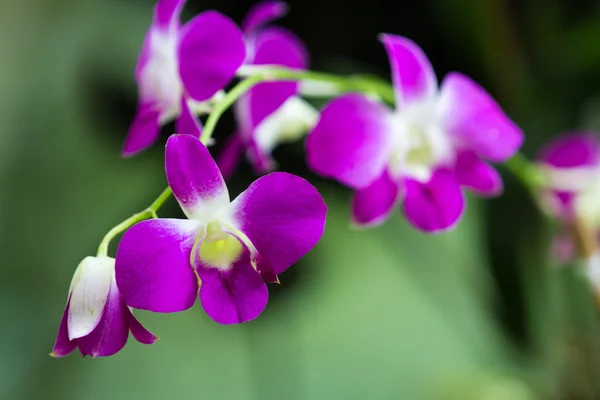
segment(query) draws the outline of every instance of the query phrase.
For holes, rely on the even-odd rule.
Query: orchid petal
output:
[[[221,172],[224,179],[227,180],[231,178],[239,165],[245,146],[240,136],[236,131],[226,139],[216,160],[218,167]]]
[[[271,266],[275,274],[279,274],[296,262],[315,246],[321,237],[324,229],[327,207],[317,189],[304,179],[288,173],[277,172],[269,174],[258,179],[250,185],[248,189],[239,195],[231,204],[232,219],[229,223],[247,236],[266,263]]]
[[[239,245],[239,254],[226,265],[213,266],[201,259],[197,264],[197,272],[202,282],[199,295],[201,303],[206,313],[215,321],[222,324],[235,324],[249,321],[257,317],[264,309],[267,303],[268,297],[267,287],[256,270],[252,267],[250,250],[238,238],[232,235],[227,235],[231,238],[235,239]]]
[[[600,140],[591,132],[576,132],[565,134],[552,141],[541,149],[538,159],[542,162],[558,168],[570,168],[590,166],[594,166],[600,164]]]
[[[153,344],[158,338],[148,330],[140,323],[129,309],[127,309],[128,313],[128,320],[129,328],[131,332],[134,337],[139,343],[146,344]]]
[[[390,159],[393,141],[392,113],[383,104],[359,94],[348,94],[337,98],[327,104],[323,109],[315,127],[309,134],[306,141],[307,161],[310,168],[317,173],[326,177],[334,178],[347,185],[356,189],[367,187],[382,174]]]
[[[442,84],[440,103],[440,113],[442,122],[457,142],[467,149],[473,150],[480,156],[496,162],[502,162],[514,155],[521,145],[524,139],[522,131],[503,111],[491,96],[481,87],[469,78],[459,73],[452,73],[447,75]]]
[[[134,155],[150,146],[158,139],[160,131],[159,119],[160,117],[160,111],[155,109],[153,105],[148,103],[140,104],[128,132],[122,152],[122,156],[127,157]]]
[[[382,224],[394,210],[400,197],[402,189],[400,183],[392,178],[386,170],[380,177],[367,187],[356,191],[353,197],[351,206],[352,212],[352,222],[358,226],[373,227]]]
[[[404,213],[409,222],[417,228],[429,233],[436,233],[447,230],[455,226],[463,212],[464,208],[464,198],[459,185],[454,176],[450,171],[442,170],[437,170],[433,174],[429,182],[423,183],[410,179],[406,179],[405,183],[406,187],[406,193],[403,208]]]
[[[140,222],[126,231],[122,238],[117,251],[115,268],[116,280],[122,296],[128,306],[155,312],[167,313],[180,311],[190,308],[194,303],[198,288],[198,283],[190,262],[191,251],[201,226],[198,222],[189,220],[167,219],[154,219]]]
[[[78,266],[74,275],[71,286],[70,303],[68,314],[68,331],[70,340],[76,339],[87,335],[95,329],[99,322],[102,316],[105,304],[107,300],[113,276],[114,268],[114,259],[107,257],[86,257]]]
[[[165,30],[170,30],[177,27],[179,23],[180,14],[187,0],[158,0],[154,10],[154,24],[159,28]]]
[[[308,66],[308,55],[304,45],[294,34],[282,28],[273,27],[264,30],[253,41],[254,54],[251,63],[257,65],[277,65],[295,69],[302,69]],[[298,82],[269,82],[256,85],[240,99],[240,106],[236,107],[236,116],[243,131],[251,131],[270,115],[282,106],[289,98],[298,92]]]
[[[202,127],[200,123],[196,117],[192,112],[185,98],[182,97],[181,102],[181,113],[179,117],[176,122],[176,132],[180,134],[186,134],[191,135],[197,138],[201,136],[202,131]]]
[[[90,355],[94,358],[100,356],[109,356],[114,354],[121,350],[125,345],[127,341],[129,332],[129,310],[121,298],[115,281],[112,278],[109,294],[101,318],[99,322],[92,332],[85,336],[77,339],[77,345],[83,355]]]
[[[250,9],[246,15],[242,23],[242,28],[247,34],[258,29],[274,20],[279,19],[287,13],[288,9],[287,4],[283,2],[271,1],[266,1],[257,4]]]
[[[491,166],[483,161],[473,152],[467,151],[463,151],[458,154],[456,159],[455,170],[456,177],[460,185],[465,186],[477,193],[484,196],[495,196],[500,194],[503,189],[502,179],[496,170]]]
[[[437,92],[437,78],[429,60],[421,48],[408,38],[389,34],[381,34],[380,39],[384,45],[388,54],[392,72],[392,79],[396,95],[396,107],[397,109],[415,102],[428,100],[433,98]]]
[[[178,29],[180,24],[179,20],[180,14],[187,0],[159,0],[155,6],[153,22],[145,36],[143,44],[136,67],[135,74],[136,79],[139,83],[142,79],[143,71],[153,55],[156,55],[156,42],[153,46],[153,37],[155,41],[158,37],[165,38],[174,35]]]
[[[68,334],[68,311],[70,303],[70,297],[69,299],[63,313],[59,327],[56,340],[52,351],[51,356],[56,357],[62,357],[66,356],[72,352],[76,347],[76,343],[70,340]]]
[[[188,217],[210,222],[214,217],[217,211],[229,204],[229,196],[227,188],[218,167],[207,149],[198,139],[188,135],[173,135],[167,140],[165,159],[165,165],[167,180],[175,196],[183,210]]]
[[[245,48],[242,33],[232,20],[215,11],[209,11],[200,14],[187,23],[181,30],[178,50],[179,68],[180,76],[186,91],[191,98],[197,101],[207,100],[224,87],[235,75],[237,68],[243,64],[245,56]]]

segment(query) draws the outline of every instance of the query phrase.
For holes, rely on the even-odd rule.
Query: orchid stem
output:
[[[308,70],[290,69],[274,66],[255,67],[247,68],[239,75],[248,76],[248,79],[255,77],[261,77],[261,81],[312,81],[325,83],[333,85],[337,90],[336,94],[353,91],[368,94],[375,94],[388,104],[395,104],[395,94],[392,86],[388,83],[376,77],[365,75],[358,75],[344,76],[322,72]]]
[[[214,107],[208,118],[200,139],[202,143],[206,144],[209,141],[220,118],[225,112],[230,107],[235,103],[235,101],[255,85],[265,80],[265,77],[261,75],[255,75],[243,80],[230,90]]]
[[[534,192],[539,188],[544,185],[545,178],[539,168],[538,168],[521,153],[517,153],[503,164],[510,172],[522,182],[525,187]]]

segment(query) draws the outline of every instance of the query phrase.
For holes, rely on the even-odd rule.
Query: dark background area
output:
[[[550,260],[548,246],[554,227],[540,215],[528,192],[500,166],[507,189],[502,197],[488,201],[469,196],[467,213],[456,231],[431,237],[412,230],[399,213],[378,230],[352,231],[348,221],[350,190],[312,175],[306,168],[302,144],[285,145],[274,152],[281,169],[307,177],[321,189],[330,209],[325,237],[315,250],[281,277],[281,286],[270,287],[271,301],[262,317],[243,326],[223,327],[211,321],[198,306],[176,315],[135,314],[162,340],[148,347],[132,340],[120,354],[106,359],[82,359],[76,354],[58,361],[49,357],[73,272],[82,258],[93,253],[106,230],[150,203],[165,185],[162,160],[168,125],[159,144],[134,159],[124,160],[118,155],[138,99],[132,71],[152,13],[153,1],[31,0],[12,2],[0,1],[0,240],[4,259],[0,282],[0,399],[154,398],[301,399],[355,398],[458,399],[600,399],[600,333],[591,297],[575,269],[559,268]],[[373,73],[389,80],[388,59],[376,36],[382,31],[404,35],[416,41],[429,57],[440,79],[449,71],[458,70],[480,82],[526,132],[523,152],[532,159],[543,142],[565,130],[600,128],[600,5],[597,1],[507,0],[355,1],[290,1],[290,14],[279,22],[303,39],[310,51],[312,69],[343,73]],[[240,22],[254,1],[188,1],[182,19],[212,7]],[[229,185],[232,196],[243,190],[255,178],[245,163]],[[217,127],[217,141],[234,129],[230,114]],[[176,217],[181,212],[172,200],[159,213]]]

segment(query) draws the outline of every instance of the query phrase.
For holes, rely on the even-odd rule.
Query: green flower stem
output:
[[[516,153],[515,155],[504,163],[504,166],[516,176],[530,191],[534,192],[545,184],[545,178],[541,170],[530,161],[521,153]]]
[[[395,104],[395,94],[392,86],[388,83],[376,77],[367,75],[358,75],[344,76],[315,71],[289,69],[273,66],[266,66],[261,68],[256,68],[255,74],[249,73],[249,79],[255,77],[261,77],[259,81],[311,81],[332,84],[340,92],[347,92],[352,91],[377,95],[385,102],[391,104]]]
[[[255,85],[266,79],[263,75],[254,75],[241,81],[234,87],[217,103],[215,105],[208,118],[200,139],[204,144],[208,143],[220,118],[225,112],[230,107],[235,103],[235,101]]]

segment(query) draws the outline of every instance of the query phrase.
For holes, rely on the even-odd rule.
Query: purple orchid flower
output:
[[[51,355],[55,357],[63,357],[71,353],[77,347],[83,356],[89,355],[93,357],[114,355],[125,346],[130,331],[138,342],[146,344],[152,344],[158,339],[142,326],[133,315],[121,297],[114,278],[114,271],[115,259],[108,257],[86,257],[79,265],[73,277],[65,310],[61,320],[56,341]]]
[[[317,190],[303,178],[280,172],[262,176],[232,202],[220,171],[203,144],[191,135],[172,135],[167,142],[165,160],[167,180],[188,219],[155,219],[143,221],[135,225],[124,234],[117,251],[116,262],[116,278],[123,297],[128,305],[135,308],[167,313],[185,310],[193,305],[198,294],[203,308],[212,319],[223,324],[241,323],[256,318],[266,306],[268,293],[264,280],[276,283],[278,275],[305,255],[319,240],[324,230],[326,206]]]
[[[545,211],[562,223],[562,229],[554,239],[552,247],[553,253],[561,263],[567,263],[575,257],[576,245],[569,227],[579,218],[584,220],[600,233],[600,221],[596,216],[599,208],[596,204],[600,202],[600,188],[597,188],[600,177],[600,140],[595,132],[567,132],[550,142],[541,149],[538,159],[538,163],[546,178],[546,187],[542,190],[540,200]]]
[[[201,13],[181,27],[179,17],[186,0],[158,0],[154,12],[154,19],[146,35],[136,69],[135,76],[139,90],[139,100],[137,112],[127,136],[122,153],[125,156],[131,156],[153,144],[159,136],[160,126],[177,117],[176,131],[200,137],[201,125],[193,113],[207,110],[206,102],[222,89],[234,76],[245,57],[245,47],[242,34],[234,22],[216,11],[209,11]]]
[[[432,233],[447,230],[456,224],[463,212],[465,202],[461,187],[465,187],[485,196],[497,195],[502,189],[502,182],[498,172],[482,159],[499,162],[506,160],[516,152],[523,140],[523,133],[505,114],[488,93],[469,78],[458,73],[447,74],[439,90],[432,66],[423,51],[407,38],[387,34],[381,36],[390,60],[396,99],[396,110],[391,110],[376,100],[360,94],[346,94],[331,101],[322,111],[319,121],[308,137],[306,143],[309,166],[316,172],[324,176],[333,178],[356,190],[352,202],[352,221],[359,226],[374,226],[384,222],[402,199],[403,211],[410,223],[419,229]]]
[[[260,174],[274,170],[275,163],[271,156],[271,152],[279,143],[295,141],[304,135],[315,123],[318,115],[315,109],[298,95],[299,85],[295,82],[274,82],[258,84],[241,97],[235,105],[235,115],[239,128],[228,140],[218,162],[225,177],[229,177],[237,167],[241,154],[245,151],[256,172]],[[282,66],[293,69],[305,69],[308,65],[308,53],[302,42],[290,31],[281,27],[267,25],[272,21],[283,16],[287,11],[287,5],[282,2],[266,2],[258,4],[251,9],[242,23],[247,49],[246,65],[265,65]]]

